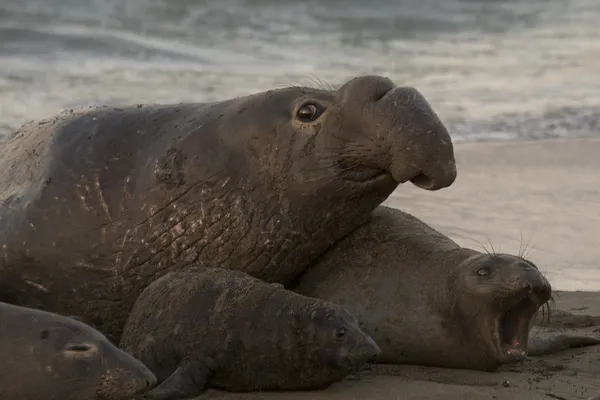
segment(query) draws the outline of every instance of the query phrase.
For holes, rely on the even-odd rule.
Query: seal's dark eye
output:
[[[323,109],[319,105],[311,103],[307,103],[300,107],[297,112],[297,117],[299,121],[306,122],[311,122],[316,120],[322,113]]]
[[[342,328],[344,327],[340,328],[336,331],[336,335],[335,335],[337,340],[344,340],[347,331],[346,328]]]
[[[40,331],[40,338],[42,339],[46,339],[49,335],[49,331],[45,329]]]
[[[477,274],[480,276],[485,276],[489,275],[490,272],[488,268],[486,267],[484,267],[477,270]]]

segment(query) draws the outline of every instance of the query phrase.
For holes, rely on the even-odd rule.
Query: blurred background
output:
[[[600,135],[600,0],[589,0],[145,0],[0,0],[0,134],[7,134],[25,122],[71,108],[99,105],[217,100],[294,84],[315,86],[319,80],[335,86],[358,74],[379,74],[388,76],[399,84],[412,85],[422,91],[450,129],[456,141]]]

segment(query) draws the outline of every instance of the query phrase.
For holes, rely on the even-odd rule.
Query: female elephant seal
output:
[[[384,77],[364,76],[349,81],[335,91],[296,87],[274,90],[220,102],[94,109],[27,124],[0,146],[0,291],[7,302],[75,315],[117,338],[137,295],[151,282],[166,273],[192,264],[239,269],[266,281],[290,283],[333,243],[356,228],[402,182],[410,181],[422,189],[437,190],[453,184],[456,176],[453,146],[448,132],[422,95],[414,88],[398,87]]]
[[[0,354],[2,354],[2,365],[0,375],[0,398],[4,400],[128,400],[142,394],[156,385],[156,377],[141,362],[114,346],[100,332],[74,319],[38,310],[0,303]]]
[[[551,298],[551,286],[533,263],[523,258],[506,254],[494,254],[482,253],[462,247],[416,218],[399,210],[381,206],[375,212],[372,219],[342,240],[292,285],[291,289],[303,295],[325,299],[343,305],[361,321],[363,329],[380,345],[382,353],[377,359],[383,363],[412,364],[483,370],[493,370],[503,363],[522,359],[527,355],[528,335],[532,320],[538,309]]]
[[[151,283],[138,298],[125,327],[120,347],[138,358],[156,373],[160,385],[146,395],[151,399],[173,399],[197,395],[207,384],[212,387],[237,392],[264,390],[301,390],[322,388],[354,372],[381,352],[375,342],[358,327],[358,321],[344,308],[324,301],[305,297],[284,289],[280,284],[268,284],[237,270],[189,268],[172,272]]]

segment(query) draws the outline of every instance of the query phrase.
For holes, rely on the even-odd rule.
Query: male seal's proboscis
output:
[[[504,363],[526,358],[531,324],[536,312],[551,299],[551,285],[532,262],[521,257],[505,254],[484,253],[462,247],[418,219],[399,210],[381,206],[374,213],[371,220],[337,243],[335,247],[326,253],[304,274],[290,288],[304,295],[325,299],[343,305],[361,321],[363,330],[372,336],[383,350],[377,362],[399,364],[411,364],[484,370],[493,370]]]
[[[0,399],[5,400],[38,400],[43,399],[66,400],[129,400],[145,393],[156,385],[156,378],[152,372],[137,359],[113,345],[104,335],[85,324],[70,318],[38,310],[0,303],[0,352],[2,359],[0,370]]]
[[[450,186],[457,177],[451,136],[422,95],[411,87],[396,87],[387,77],[365,76],[350,80],[337,90],[291,87],[213,103],[205,103],[104,108],[66,114],[25,125],[0,147],[0,300],[76,316],[117,340],[135,299],[148,284],[168,272],[192,265],[238,269],[263,280],[287,284],[303,272],[319,255],[366,220],[400,183],[409,181],[422,189],[435,190]]]
[[[159,385],[147,394],[146,398],[154,400],[167,400],[193,397],[209,386],[233,392],[245,392],[263,390],[300,390],[321,389],[354,373],[380,353],[378,345],[359,328],[357,319],[341,306],[317,299],[306,297],[285,289],[279,284],[269,284],[240,271],[214,268],[205,269],[190,267],[182,270],[171,272],[151,283],[138,297],[123,332],[120,346],[146,364],[157,376]]]

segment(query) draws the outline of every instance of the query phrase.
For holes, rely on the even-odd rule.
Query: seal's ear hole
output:
[[[63,352],[69,357],[75,358],[82,357],[89,357],[96,354],[99,351],[96,345],[89,343],[72,343],[65,346]]]
[[[490,269],[486,267],[482,267],[477,270],[477,274],[482,277],[487,276],[490,274]]]
[[[302,104],[298,109],[296,113],[296,117],[299,121],[307,123],[308,122],[312,122],[316,120],[320,117],[324,110],[324,108],[319,104],[315,102],[309,102]]]
[[[49,334],[49,331],[46,329],[44,329],[40,331],[40,339],[43,339],[41,340],[48,338]]]
[[[337,328],[335,336],[337,341],[343,341],[346,337],[346,332],[347,332],[346,328],[343,327],[338,329]]]

